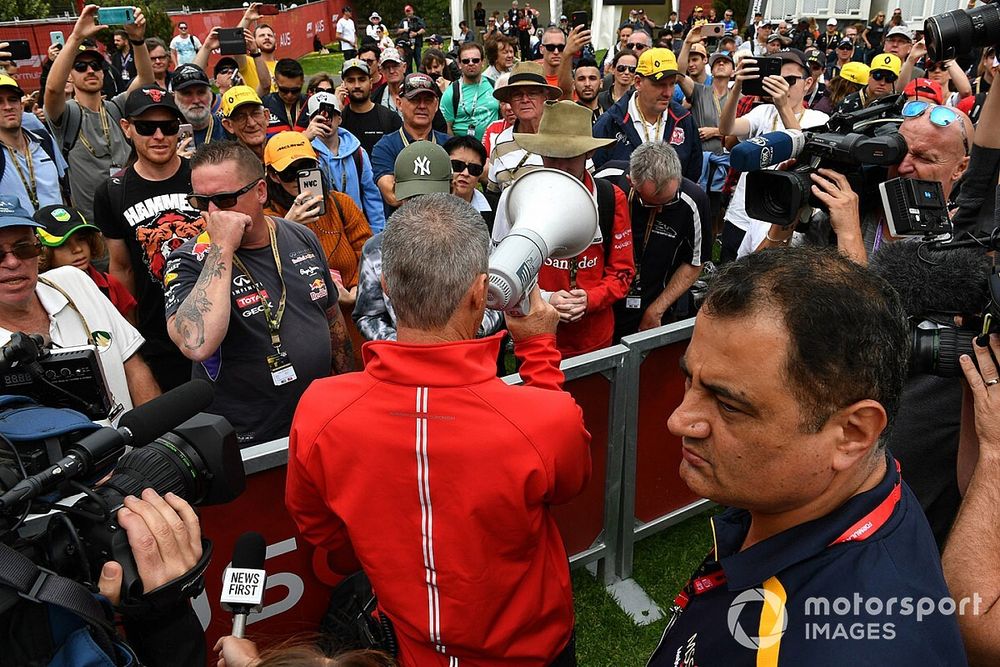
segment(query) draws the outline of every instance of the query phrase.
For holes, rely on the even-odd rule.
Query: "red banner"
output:
[[[336,21],[346,0],[323,0],[299,6],[276,15],[263,17],[261,21],[273,27],[277,43],[276,56],[297,58],[312,52],[314,38],[318,36],[323,45],[333,41]],[[51,43],[50,33],[61,32],[65,38],[71,33],[76,19],[66,20],[56,18],[42,21],[25,21],[20,24],[0,27],[0,41],[19,39],[28,40],[33,56],[30,61],[19,62],[18,71],[14,76],[25,91],[31,92],[39,89],[42,64]],[[184,22],[188,24],[190,33],[202,40],[214,26],[236,27],[243,15],[243,7],[229,10],[188,13],[173,13],[170,17],[174,24]],[[218,59],[219,55],[213,54],[210,60],[210,66]]]

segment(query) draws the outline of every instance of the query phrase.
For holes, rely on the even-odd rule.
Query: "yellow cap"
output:
[[[663,48],[646,49],[640,56],[636,71],[636,74],[658,81],[666,76],[674,75],[679,73],[675,54],[671,50]]]
[[[266,144],[263,157],[265,165],[270,166],[276,171],[283,171],[297,160],[304,159],[317,160],[317,155],[306,136],[299,132],[285,131],[274,135]]]
[[[869,67],[863,63],[859,62],[849,62],[841,68],[839,75],[842,78],[860,85],[867,85],[869,78]]]
[[[18,91],[23,97],[24,92],[17,82],[11,77],[5,74],[0,74],[0,87],[12,87],[18,90]]]
[[[230,88],[224,95],[221,106],[223,116],[229,117],[237,107],[247,103],[262,104],[262,101],[254,89],[248,86],[241,85]]]
[[[901,70],[901,62],[900,58],[893,54],[886,53],[882,53],[873,58],[870,67],[870,71],[881,70],[890,71],[898,77]]]

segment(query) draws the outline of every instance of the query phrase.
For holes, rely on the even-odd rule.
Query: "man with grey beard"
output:
[[[225,139],[225,132],[220,118],[212,113],[213,96],[208,77],[202,68],[191,63],[180,66],[174,71],[171,84],[177,106],[193,129],[193,141],[188,141],[186,147],[182,142],[180,149],[192,154],[195,148],[211,141]]]

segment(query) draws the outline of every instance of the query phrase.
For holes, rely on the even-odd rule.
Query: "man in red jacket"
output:
[[[432,193],[409,201],[396,211],[382,236],[383,286],[392,300],[397,320],[397,341],[372,341],[364,345],[365,371],[314,382],[300,401],[290,434],[286,505],[306,540],[329,551],[331,567],[346,574],[363,568],[377,593],[379,612],[392,620],[398,640],[401,666],[575,666],[573,602],[566,551],[548,505],[567,502],[581,492],[590,478],[589,438],[580,409],[563,387],[554,334],[560,315],[534,291],[530,316],[508,319],[526,387],[508,386],[494,375],[501,336],[475,339],[486,303],[489,236],[482,218],[463,199]]]
[[[559,312],[558,347],[564,358],[611,346],[614,332],[613,304],[626,296],[636,271],[635,264],[629,203],[621,189],[603,179],[595,180],[587,170],[587,161],[596,150],[616,140],[592,138],[589,110],[573,102],[547,102],[537,134],[514,133],[514,139],[524,150],[541,156],[545,167],[562,171],[580,180],[597,199],[600,222],[598,232],[590,246],[578,256],[570,259],[546,259],[537,279],[543,295]],[[498,244],[516,222],[506,218],[507,188],[498,203],[493,230],[493,240]]]

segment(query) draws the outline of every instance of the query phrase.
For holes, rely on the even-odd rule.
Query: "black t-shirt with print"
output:
[[[362,114],[355,112],[348,107],[343,110],[341,126],[358,138],[362,146],[370,156],[375,145],[384,135],[395,131],[402,127],[402,120],[399,115],[377,103],[371,111]]]
[[[172,177],[161,181],[150,181],[139,175],[132,166],[127,168],[98,187],[94,197],[95,222],[107,238],[124,241],[128,249],[135,285],[137,327],[146,340],[143,355],[164,390],[190,379],[190,365],[167,335],[164,311],[163,282],[167,256],[188,239],[198,235],[204,229],[204,222],[199,213],[188,204],[186,198],[191,192],[190,166],[187,160],[182,158],[180,167]]]

